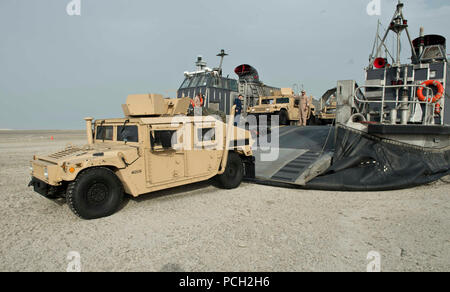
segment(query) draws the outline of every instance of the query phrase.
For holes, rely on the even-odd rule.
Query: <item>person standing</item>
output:
[[[199,116],[203,115],[202,114],[203,98],[203,97],[201,93],[198,93],[194,99],[193,101],[194,115]]]
[[[243,106],[243,95],[240,94],[234,101],[234,105],[236,106],[235,111],[235,125],[237,125],[239,123],[242,112]]]
[[[307,124],[308,115],[309,107],[309,100],[305,90],[302,90],[299,102],[299,124],[302,126],[306,126]]]

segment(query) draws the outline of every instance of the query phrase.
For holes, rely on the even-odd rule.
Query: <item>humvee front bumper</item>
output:
[[[28,187],[33,187],[34,191],[48,199],[55,199],[56,194],[58,193],[59,189],[58,187],[52,186],[43,181],[38,179],[34,177],[32,177],[32,179],[28,185]]]

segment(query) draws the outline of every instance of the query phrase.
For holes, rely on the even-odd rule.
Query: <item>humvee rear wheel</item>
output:
[[[221,187],[225,189],[232,189],[236,188],[241,184],[244,174],[243,162],[242,161],[238,154],[234,153],[235,152],[230,152],[228,156],[227,166],[223,174],[217,176],[217,179]]]
[[[67,202],[71,210],[78,216],[84,219],[95,219],[109,216],[115,213],[121,205],[124,193],[122,184],[112,170],[105,168],[93,168],[87,170],[79,175],[75,181],[69,184],[66,195]]]

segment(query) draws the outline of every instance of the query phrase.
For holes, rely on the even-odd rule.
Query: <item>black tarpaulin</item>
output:
[[[309,182],[305,187],[315,189],[353,191],[370,191],[400,189],[412,187],[433,182],[450,173],[450,150],[443,151],[421,148],[385,140],[343,127],[338,127],[332,166],[322,175]]]

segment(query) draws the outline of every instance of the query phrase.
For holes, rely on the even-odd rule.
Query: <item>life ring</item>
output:
[[[438,81],[434,80],[429,80],[424,82],[423,82],[417,91],[417,95],[419,100],[421,101],[425,101],[427,99],[426,98],[423,94],[424,87],[434,86],[437,88],[438,92],[433,98],[429,98],[428,101],[428,102],[435,103],[441,99],[444,93],[444,88],[442,84]]]
[[[195,105],[194,99],[191,99],[190,101],[193,108],[197,107]],[[200,97],[200,107],[203,107],[203,99],[204,98]]]

